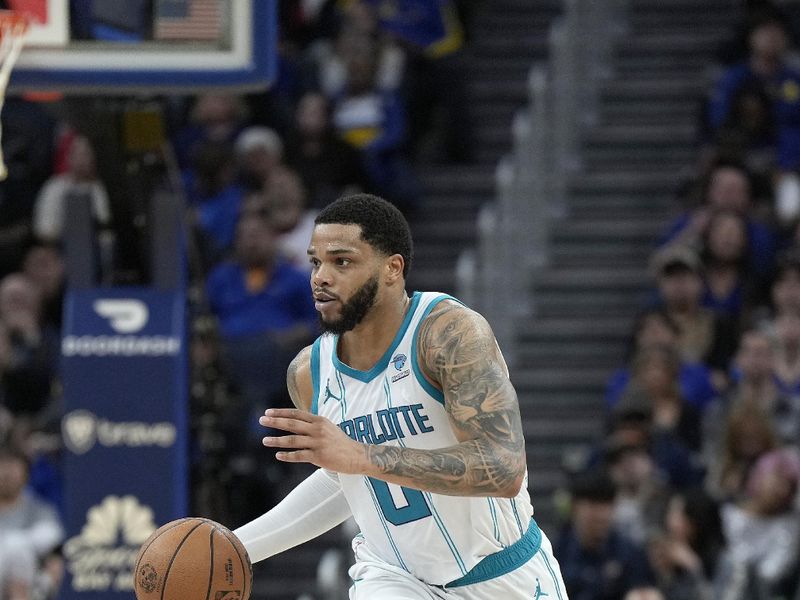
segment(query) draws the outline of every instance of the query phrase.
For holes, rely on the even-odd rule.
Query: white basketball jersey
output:
[[[442,585],[461,578],[486,556],[499,552],[520,539],[530,526],[533,511],[527,490],[527,479],[515,499],[479,497],[457,497],[419,491],[363,476],[339,474],[341,485],[366,544],[374,554],[428,583]],[[417,341],[419,325],[439,302],[453,297],[431,292],[415,292],[409,310],[389,349],[370,371],[358,371],[341,362],[337,355],[338,336],[322,335],[313,345],[311,362],[314,391],[312,412],[327,417],[352,438],[359,442],[425,449],[437,449],[458,443],[449,423],[442,392],[425,379],[417,362]]]

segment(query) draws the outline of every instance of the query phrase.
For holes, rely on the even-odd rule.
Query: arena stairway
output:
[[[652,285],[647,273],[647,261],[657,238],[678,208],[676,194],[687,169],[697,159],[696,134],[702,101],[712,81],[713,52],[732,29],[734,17],[726,0],[631,0],[627,30],[619,37],[614,57],[614,75],[603,84],[597,121],[584,132],[580,153],[581,168],[571,177],[567,197],[567,216],[551,228],[551,261],[534,274],[535,314],[519,322],[519,355],[513,378],[519,394],[527,436],[531,491],[538,522],[551,537],[556,537],[560,518],[557,490],[565,485],[564,467],[603,435],[605,381],[622,364],[634,317],[641,308]]]
[[[494,174],[497,161],[511,148],[511,125],[515,111],[527,101],[526,78],[531,64],[547,57],[548,31],[553,20],[561,11],[561,0],[493,0],[479,3],[474,12],[470,40],[466,53],[469,66],[467,95],[475,145],[475,161],[471,164],[442,164],[421,159],[414,165],[422,181],[423,197],[420,208],[412,219],[416,259],[409,281],[409,289],[455,292],[455,267],[460,251],[475,244],[477,215],[481,205],[492,200],[494,193]]]

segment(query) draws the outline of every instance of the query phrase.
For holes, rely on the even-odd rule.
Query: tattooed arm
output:
[[[514,497],[518,492],[524,477],[526,460],[525,447],[516,393],[508,377],[506,367],[490,327],[482,316],[462,306],[445,300],[438,305],[421,325],[418,340],[418,357],[425,376],[444,393],[446,409],[459,444],[436,450],[422,450],[390,446],[369,445],[366,449],[368,460],[377,471],[376,477],[406,486],[449,495]]]
[[[458,304],[446,300],[436,307],[421,325],[418,340],[418,359],[426,377],[443,391],[445,404],[458,444],[444,448],[429,450],[365,444],[351,440],[339,427],[323,417],[310,414],[301,399],[312,394],[308,356],[301,352],[297,359],[296,371],[289,369],[289,387],[298,409],[268,409],[260,424],[287,431],[292,435],[263,438],[264,445],[281,449],[275,456],[285,462],[308,462],[335,472],[366,475],[411,488],[447,495],[514,497],[519,491],[525,474],[525,448],[516,394],[508,378],[506,367],[489,326],[484,317]]]

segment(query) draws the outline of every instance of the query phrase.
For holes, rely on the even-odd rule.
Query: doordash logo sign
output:
[[[149,317],[149,311],[147,306],[143,301],[132,299],[99,299],[94,302],[93,307],[97,314],[107,319],[112,329],[118,333],[127,334],[137,333],[147,324]]]
[[[93,311],[108,323],[108,327],[115,335],[68,335],[62,339],[62,354],[67,357],[76,356],[121,356],[125,357],[140,356],[164,356],[177,355],[181,348],[181,338],[177,336],[161,335],[137,335],[148,323],[150,316],[149,308],[145,302],[133,298],[119,299],[104,298],[95,300],[92,305]]]

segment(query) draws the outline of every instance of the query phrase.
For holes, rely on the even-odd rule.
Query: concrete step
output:
[[[623,343],[628,339],[633,321],[634,315],[615,316],[600,320],[592,316],[583,318],[577,317],[566,318],[562,317],[542,318],[535,319],[530,322],[521,323],[518,330],[518,338],[521,344],[532,343],[539,344],[555,340],[576,342],[581,343],[587,341],[602,341],[610,344]]]
[[[585,134],[585,141],[590,144],[606,146],[644,147],[651,150],[657,148],[674,148],[683,149],[694,142],[696,138],[696,129],[694,124],[671,124],[638,126],[624,125],[605,125],[592,128]]]
[[[621,98],[606,98],[600,108],[600,118],[647,117],[660,117],[666,122],[671,122],[673,118],[680,122],[694,117],[698,108],[697,101],[683,97],[669,98]]]
[[[471,240],[475,239],[476,233],[476,225],[475,220],[468,215],[464,216],[460,215],[454,215],[448,220],[434,222],[430,221],[422,223],[419,222],[415,224],[415,235],[420,238],[425,239],[454,240]]]
[[[582,241],[593,244],[603,241],[625,240],[646,241],[650,240],[654,241],[663,229],[663,223],[659,221],[624,221],[614,218],[614,215],[607,215],[605,220],[570,220],[560,223],[551,236],[554,243],[561,241]]]
[[[609,370],[605,368],[588,367],[579,368],[516,369],[511,380],[517,389],[528,390],[556,390],[570,393],[574,390],[589,391],[593,390],[602,391],[609,376]],[[559,432],[551,432],[551,434],[559,435]]]
[[[606,318],[612,316],[625,317],[637,313],[645,303],[648,293],[648,285],[635,290],[630,289],[593,291],[581,294],[576,294],[570,291],[566,292],[543,290],[536,295],[534,310],[536,315],[543,318],[564,318],[584,316],[594,316],[598,318]],[[595,361],[599,360],[606,364],[604,356],[596,356]],[[563,361],[559,355],[552,359],[558,362]]]
[[[593,268],[579,267],[566,269],[548,270],[538,274],[534,280],[533,284],[537,290],[551,292],[557,290],[571,293],[575,295],[588,295],[597,290],[608,290],[634,292],[642,290],[648,280],[644,266],[638,266],[623,268],[612,264],[602,268]]]
[[[702,55],[677,57],[672,54],[634,54],[624,53],[617,57],[614,66],[617,73],[624,73],[629,77],[633,74],[671,73],[675,76],[682,74],[690,74],[694,77],[703,76],[707,71],[709,64],[708,56]]]
[[[639,194],[635,193],[597,194],[586,193],[572,196],[567,200],[570,214],[576,216],[581,215],[583,210],[593,215],[596,210],[604,211],[605,214],[636,214],[645,213],[640,216],[653,214],[655,219],[660,218],[664,212],[676,210],[676,200],[672,194]]]
[[[495,164],[476,164],[461,166],[449,166],[436,169],[429,168],[421,169],[417,172],[423,187],[428,194],[440,196],[449,195],[457,195],[461,196],[479,194],[483,195],[487,194],[492,195],[494,190],[494,178]]]
[[[610,145],[597,139],[591,144],[584,147],[582,153],[583,160],[587,171],[609,171],[623,166],[627,169],[634,168],[673,173],[678,173],[693,161],[696,156],[697,151],[682,144],[667,145],[647,144],[616,144]]]
[[[522,344],[518,351],[517,359],[520,366],[529,367],[562,367],[576,364],[590,364],[611,369],[617,368],[624,360],[624,349],[617,346],[596,341],[587,341],[576,345],[571,341],[552,341],[546,344]],[[572,396],[566,399],[561,398],[554,405],[559,406],[567,405],[577,406],[581,403]],[[590,394],[588,404],[594,409],[596,405],[602,405],[601,401]],[[538,397],[532,397],[525,401],[541,406],[547,402]],[[525,402],[520,397],[520,403],[523,407]]]
[[[723,36],[719,37],[712,35],[706,35],[704,31],[696,32],[651,32],[622,37],[617,43],[616,48],[620,56],[668,55],[677,56],[685,55],[692,56],[706,56],[710,62]]]
[[[522,35],[516,35],[505,37],[498,36],[484,37],[475,37],[471,43],[471,51],[474,56],[483,57],[504,57],[513,56],[528,57],[531,61],[546,57],[549,49],[547,35],[528,31]]]
[[[601,94],[604,101],[624,101],[677,100],[683,102],[693,102],[706,96],[709,88],[709,82],[703,77],[698,77],[689,80],[681,78],[659,79],[632,79],[628,80],[616,78],[601,84]]]
[[[569,182],[569,190],[571,195],[583,196],[588,195],[594,196],[607,194],[624,195],[639,194],[644,198],[654,195],[674,195],[679,185],[674,174],[655,172],[656,173],[621,170],[617,170],[617,172],[576,174]]]

